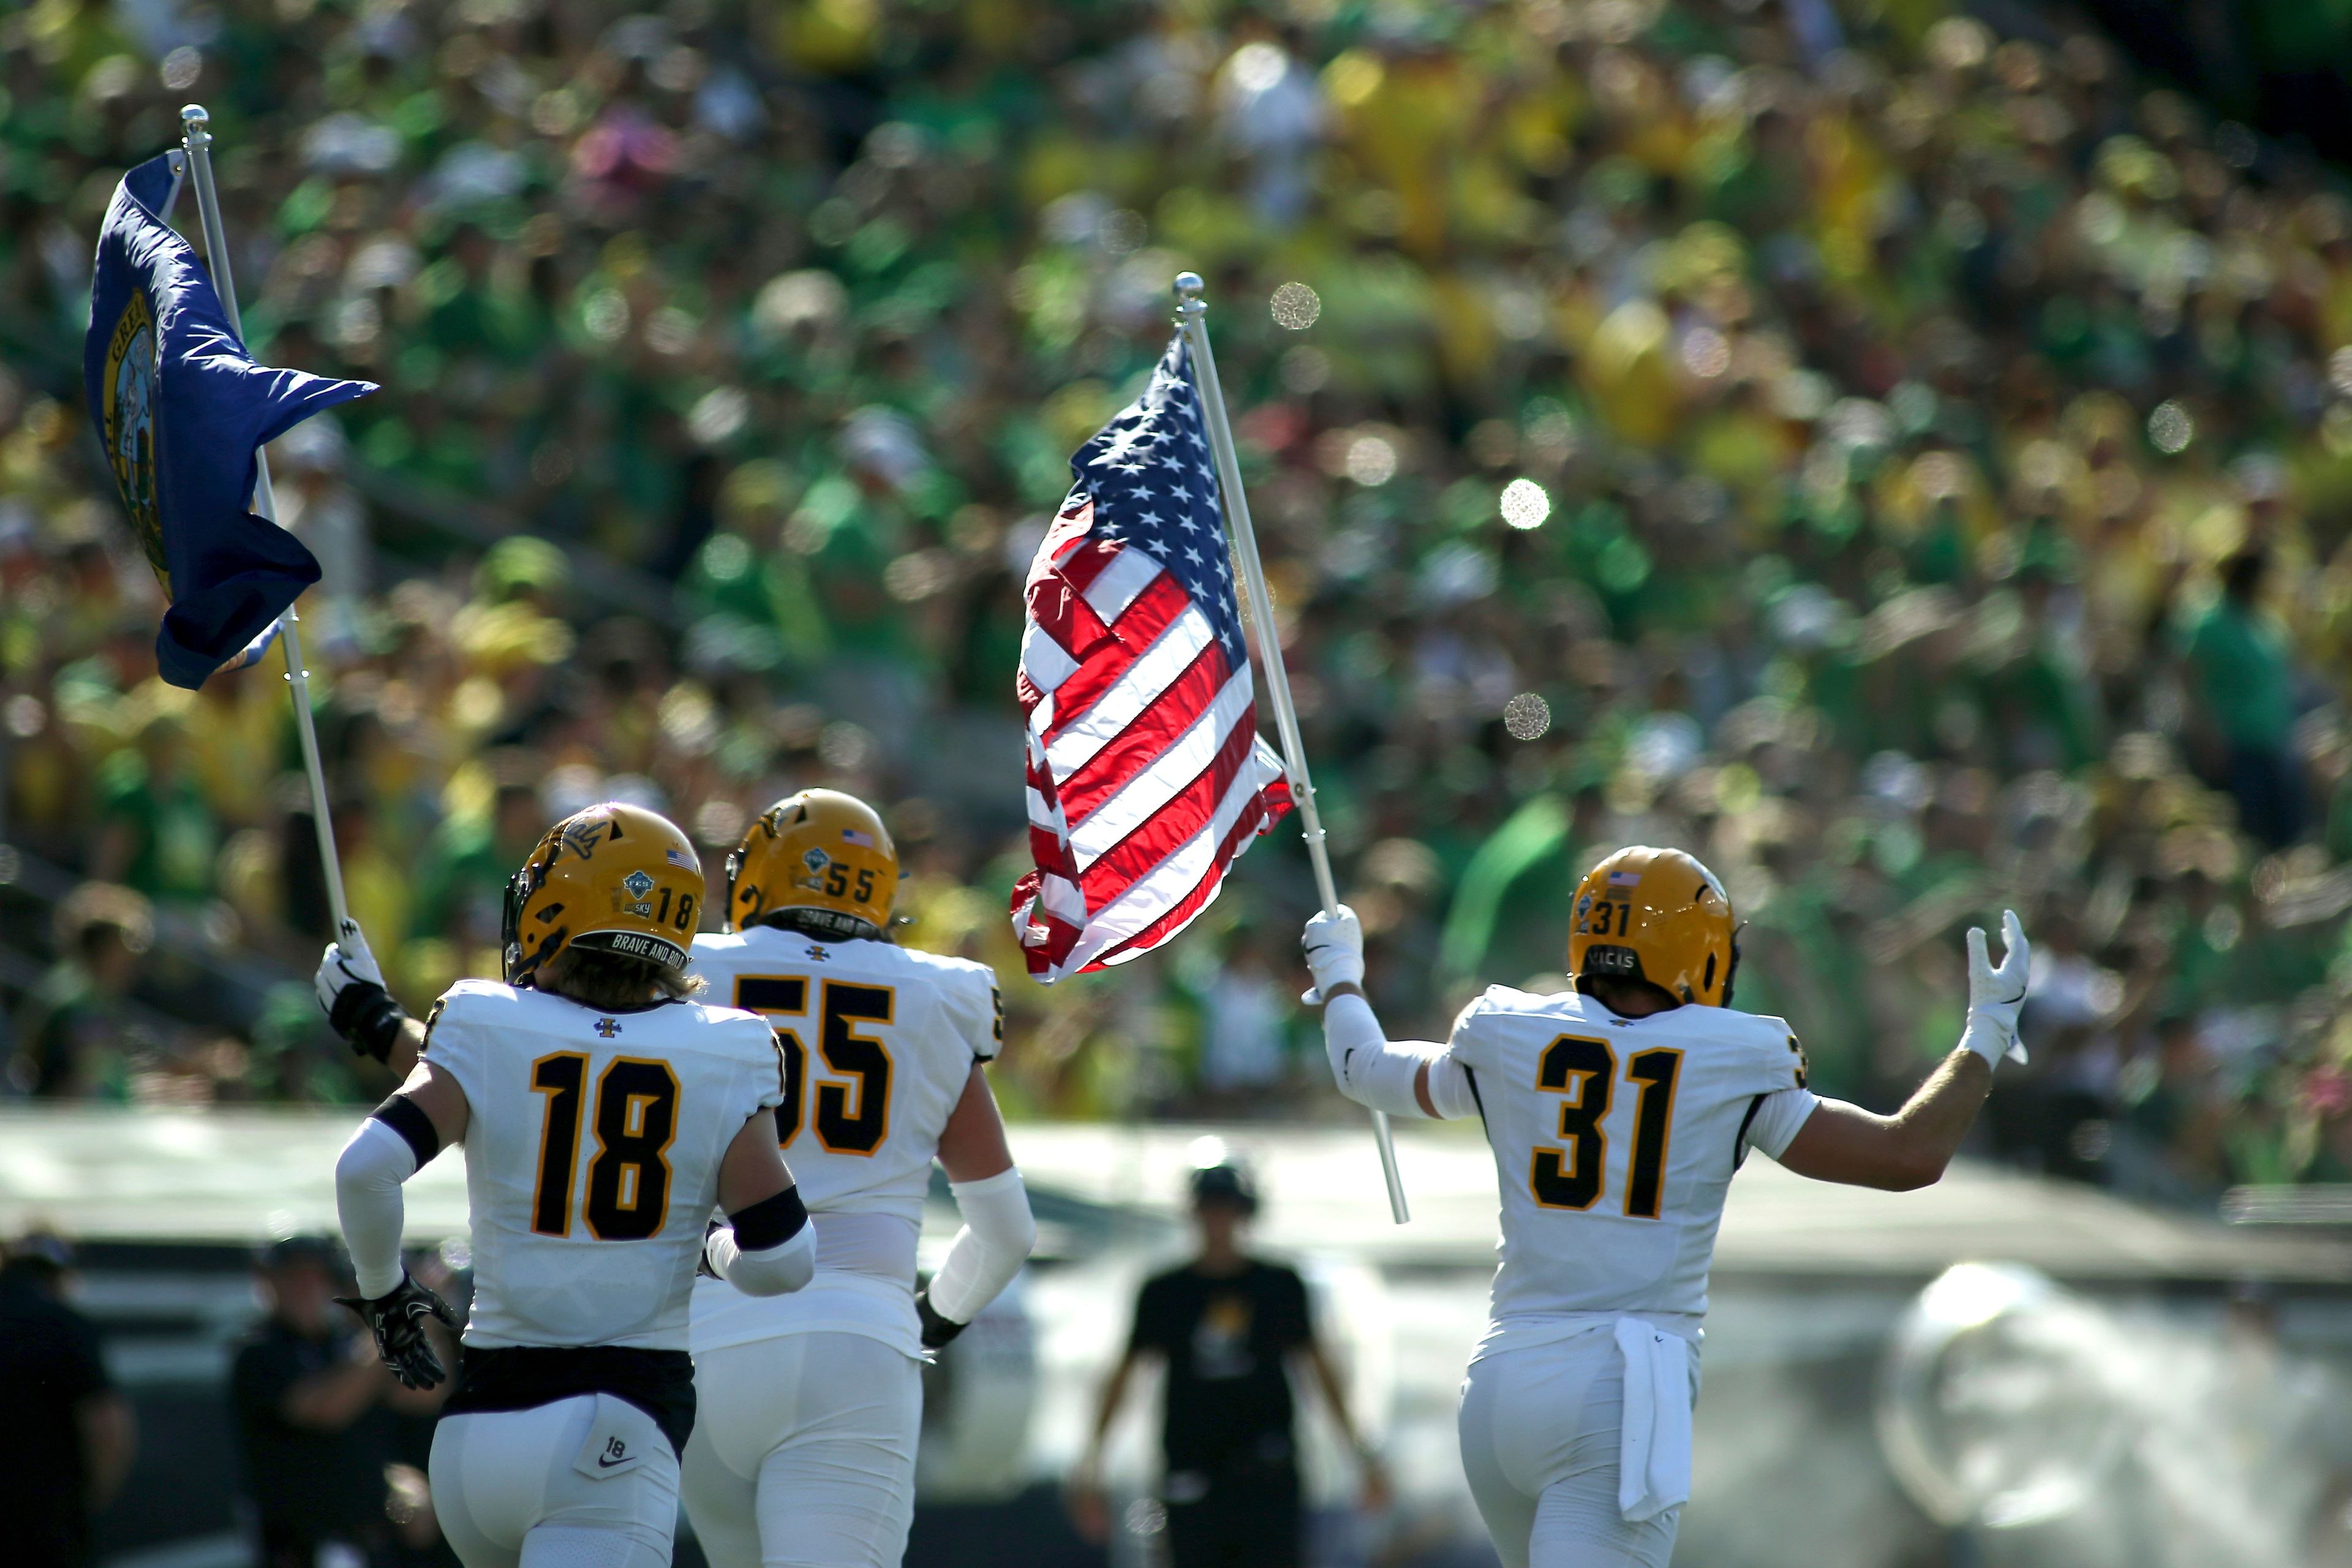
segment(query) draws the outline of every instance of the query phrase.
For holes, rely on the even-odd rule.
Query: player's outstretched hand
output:
[[[436,1294],[415,1282],[404,1270],[400,1283],[391,1292],[374,1299],[336,1298],[338,1303],[353,1309],[373,1333],[381,1358],[402,1385],[412,1390],[430,1390],[447,1376],[425,1333],[425,1320],[436,1317],[454,1331],[463,1327],[454,1310]]]
[[[1967,933],[1969,977],[1968,1042],[1990,1062],[2000,1056],[2023,1065],[2028,1056],[2018,1037],[2018,1019],[2026,997],[2031,961],[2030,943],[2015,911],[2003,911],[2004,956],[1997,967],[1990,960],[1986,932],[1980,928],[1970,928]]]
[[[1318,912],[1307,922],[1302,940],[1305,961],[1316,984],[1301,997],[1307,1005],[1319,1005],[1335,986],[1344,984],[1361,984],[1365,974],[1362,935],[1359,918],[1350,908],[1341,903],[1333,913]]]
[[[339,927],[339,941],[326,946],[314,978],[314,991],[332,1026],[357,1054],[385,1062],[406,1014],[390,994],[357,921],[346,918]]]

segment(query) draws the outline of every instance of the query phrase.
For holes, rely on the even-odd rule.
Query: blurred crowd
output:
[[[1372,936],[1372,989],[1392,1032],[1439,1037],[1467,994],[1558,969],[1575,873],[1620,842],[1686,844],[1723,874],[1745,921],[1738,1002],[1791,1018],[1822,1089],[1881,1100],[1950,1046],[1965,999],[1958,931],[2014,903],[2038,941],[2027,1071],[2004,1076],[1990,1133],[2011,1158],[2192,1203],[2234,1182],[2352,1178],[2352,205],[2336,174],[2145,81],[2094,35],[2002,36],[1940,0],[1556,0],[1021,6],[1005,0],[685,0],[646,13],[604,0],[293,0],[225,9],[37,0],[0,23],[0,693],[6,842],[97,887],[58,905],[56,942],[13,971],[15,1092],[190,1099],[368,1095],[291,994],[223,1029],[129,1020],[140,976],[207,946],[304,966],[324,931],[317,859],[276,659],[185,694],[153,679],[158,592],[108,489],[77,389],[90,243],[119,171],[174,138],[181,101],[208,105],[248,332],[262,359],[385,386],[278,443],[280,505],[325,567],[303,616],[350,901],[412,1008],[460,973],[494,972],[499,887],[547,821],[605,795],[662,805],[720,862],[752,810],[817,782],[887,802],[908,865],[906,940],[997,963],[1012,1024],[999,1091],[1022,1114],[1338,1114],[1286,953],[1310,884],[1287,826],[1246,858],[1230,893],[1166,954],[1045,991],[1022,977],[1003,900],[1024,860],[1014,670],[1024,574],[1080,443],[1135,390],[1165,341],[1171,275],[1201,270],[1340,881]]]

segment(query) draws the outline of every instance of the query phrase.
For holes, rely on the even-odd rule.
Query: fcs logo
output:
[[[603,1038],[610,1039],[617,1037],[621,1030],[618,1021],[613,1017],[605,1016],[597,1018],[594,1026],[597,1033]]]
[[[621,886],[629,898],[616,900],[616,908],[639,916],[650,916],[652,912],[649,896],[656,885],[654,879],[641,869],[635,869],[622,880]]]

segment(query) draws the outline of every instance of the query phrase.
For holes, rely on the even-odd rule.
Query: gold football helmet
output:
[[[1721,882],[1698,859],[1682,850],[1636,846],[1611,854],[1587,873],[1577,889],[1568,954],[1569,973],[1579,977],[1612,977],[1646,981],[1665,990],[1679,1002],[1727,1006],[1738,957],[1733,910]]]
[[[610,802],[588,807],[551,827],[507,885],[503,921],[504,971],[509,984],[524,984],[548,961],[571,945],[643,959],[675,971],[685,971],[707,885],[698,858],[685,833],[659,814],[633,805]]]
[[[728,930],[740,931],[791,911],[794,924],[843,940],[879,939],[888,928],[900,872],[895,846],[877,813],[856,796],[814,787],[778,801],[758,818],[728,860]]]

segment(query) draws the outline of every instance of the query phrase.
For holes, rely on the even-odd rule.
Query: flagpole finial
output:
[[[185,133],[192,143],[209,140],[209,114],[203,105],[191,103],[183,107],[180,113]]]
[[[1185,271],[1177,275],[1172,283],[1172,291],[1176,297],[1175,316],[1177,327],[1189,331],[1205,317],[1206,308],[1202,296],[1206,286],[1200,275],[1192,271]]]

